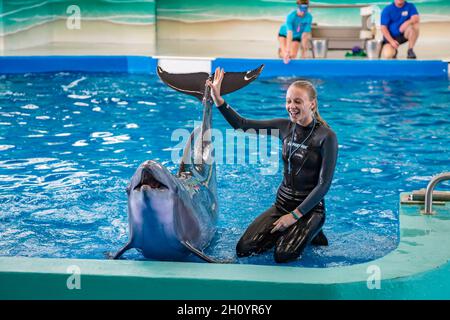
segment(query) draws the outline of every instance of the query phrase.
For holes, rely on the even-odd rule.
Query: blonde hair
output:
[[[323,119],[320,115],[319,112],[318,107],[317,92],[313,84],[310,82],[306,80],[297,80],[290,85],[290,87],[292,86],[296,88],[301,89],[306,91],[310,100],[310,101],[314,101],[314,118],[323,125],[327,127],[329,127],[329,126]]]

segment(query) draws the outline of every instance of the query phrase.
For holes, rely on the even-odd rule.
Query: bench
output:
[[[328,50],[346,50],[351,49],[356,46],[363,48],[365,47],[365,42],[370,39],[374,39],[374,35],[371,29],[372,27],[371,17],[373,13],[372,7],[365,5],[311,5],[311,8],[319,8],[323,9],[330,8],[360,8],[361,24],[360,26],[323,26],[313,23],[311,33],[312,40],[319,39],[328,39]]]

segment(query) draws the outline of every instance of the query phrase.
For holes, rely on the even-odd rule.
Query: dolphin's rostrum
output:
[[[210,133],[212,122],[212,105],[209,88],[204,83],[211,76],[207,73],[176,74],[168,73],[158,66],[157,73],[162,81],[175,90],[194,96],[201,100],[204,107],[202,125],[194,129],[188,142],[185,147],[177,175],[173,175],[162,165],[152,160],[146,161],[139,166],[133,176],[127,188],[128,202],[129,242],[112,257],[117,260],[126,250],[133,248],[139,249],[146,258],[161,260],[182,260],[192,253],[209,262],[218,262],[201,252],[209,244],[215,233],[218,207],[217,202],[216,170]],[[226,72],[222,83],[221,94],[226,94],[239,89],[256,79],[262,70],[263,65],[254,70],[246,72]]]

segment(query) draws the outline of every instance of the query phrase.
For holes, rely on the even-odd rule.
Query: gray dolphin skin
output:
[[[176,90],[196,97],[202,101],[203,107],[203,117],[201,126],[194,129],[184,149],[183,155],[177,175],[172,174],[167,168],[155,161],[149,160],[140,165],[135,172],[127,188],[128,204],[129,242],[114,255],[112,259],[117,259],[131,248],[136,248],[148,259],[177,261],[184,260],[192,253],[208,262],[220,262],[204,254],[203,250],[207,247],[215,234],[218,208],[217,198],[216,165],[214,159],[213,145],[211,141],[212,111],[212,101],[210,95],[210,89],[205,84],[207,79],[212,77],[207,73],[174,74],[169,73],[158,67],[157,72],[161,80],[170,87]],[[227,94],[243,87],[258,77],[262,70],[263,65],[254,70],[246,72],[227,72],[224,77],[221,89],[221,94]]]

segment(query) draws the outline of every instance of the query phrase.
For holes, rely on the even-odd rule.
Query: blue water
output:
[[[136,167],[147,158],[159,160],[175,173],[177,165],[171,162],[171,151],[178,141],[171,141],[172,131],[179,128],[192,129],[194,121],[201,119],[201,106],[196,100],[178,93],[161,84],[155,77],[123,74],[97,74],[55,73],[47,74],[0,75],[0,256],[94,258],[102,259],[105,251],[115,251],[128,239],[126,185]],[[378,258],[394,249],[398,242],[398,201],[400,192],[424,187],[433,174],[449,170],[450,136],[449,82],[445,80],[422,79],[398,80],[329,78],[312,80],[318,88],[321,114],[337,133],[339,144],[339,157],[333,185],[327,197],[327,220],[324,228],[331,246],[308,248],[301,259],[288,265],[322,267],[354,264]],[[224,258],[234,257],[234,247],[247,225],[273,203],[276,190],[281,179],[281,167],[272,175],[264,174],[267,163],[250,164],[219,164],[217,168],[220,216],[217,234],[206,252],[212,256]],[[226,98],[245,117],[260,118],[285,117],[284,97],[287,86],[293,79],[267,79],[258,81]],[[271,251],[260,256],[238,259],[236,263],[274,264]],[[224,132],[229,126],[215,109],[214,126]],[[141,259],[139,253],[134,250],[125,255],[130,259]]]

